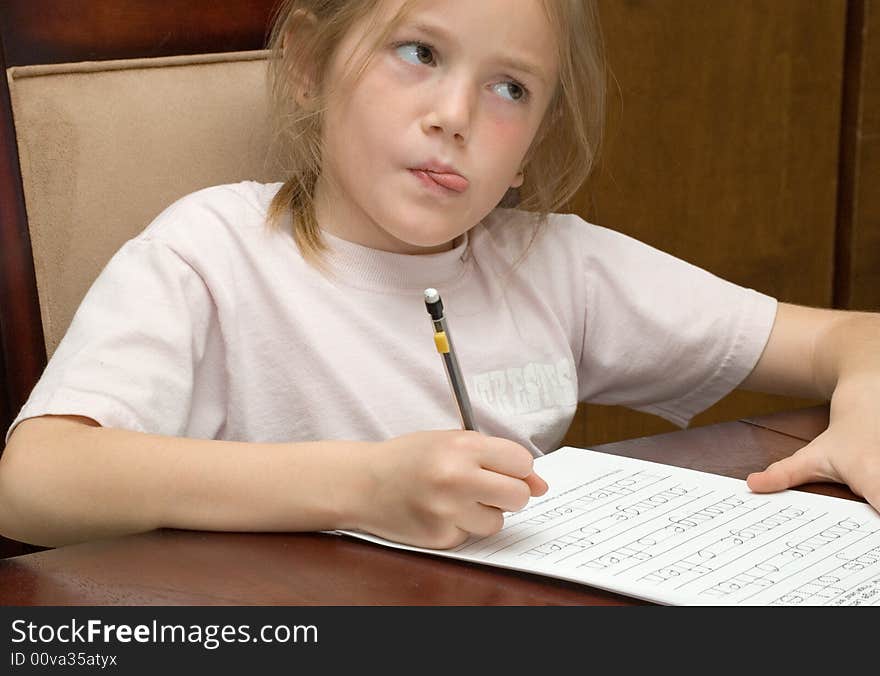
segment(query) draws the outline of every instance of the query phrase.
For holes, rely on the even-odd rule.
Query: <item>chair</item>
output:
[[[7,77],[0,85],[0,393],[0,426],[4,433],[31,391],[91,283],[118,247],[146,226],[163,208],[181,196],[208,185],[246,180],[274,180],[266,151],[268,137],[265,100],[265,40],[276,0],[192,0],[156,3],[149,0],[92,0],[87,3],[57,3],[50,0],[9,0],[0,5],[0,60]],[[32,547],[0,539],[0,557],[33,551]]]

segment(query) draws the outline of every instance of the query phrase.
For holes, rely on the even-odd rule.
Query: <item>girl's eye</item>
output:
[[[409,61],[412,63],[419,63],[423,65],[429,65],[433,59],[433,48],[429,45],[418,42],[410,42],[406,43],[401,43],[395,46],[396,49],[409,56],[413,57],[416,61]]]
[[[434,65],[434,49],[431,45],[417,41],[411,41],[398,43],[394,46],[395,50],[402,54],[404,59],[415,65]],[[496,87],[508,88],[509,100],[516,102],[525,102],[528,98],[529,93],[527,88],[516,80],[511,79],[497,84]]]
[[[521,101],[527,99],[527,91],[524,86],[515,81],[506,81],[498,84],[499,87],[507,87],[513,101]]]

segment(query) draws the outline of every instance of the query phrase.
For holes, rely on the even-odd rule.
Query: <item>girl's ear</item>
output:
[[[303,46],[307,47],[314,39],[314,30],[317,25],[317,18],[313,13],[303,9],[296,9],[287,19],[282,38],[282,53],[286,54],[288,49],[293,49],[292,44],[301,45],[294,63],[290,63],[290,74],[292,88],[297,104],[306,108],[312,105],[316,92],[317,83],[314,72],[314,64],[304,55],[307,53]]]
[[[518,188],[523,185],[524,179],[524,171],[520,170],[516,175],[515,179],[510,185],[511,188]]]

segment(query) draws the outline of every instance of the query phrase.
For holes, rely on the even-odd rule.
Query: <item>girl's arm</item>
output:
[[[351,499],[364,481],[355,475],[356,463],[346,461],[358,452],[354,443],[325,444],[317,454],[304,445],[295,453],[286,444],[256,444],[176,438],[100,427],[88,419],[51,416],[24,420],[15,430],[0,461],[0,532],[19,540],[50,546],[168,526],[213,530],[300,530],[330,528],[346,522],[352,510]]]
[[[758,492],[775,491],[813,481],[832,481],[844,483],[880,510],[880,315],[876,314],[810,308],[780,303],[772,332],[762,355],[753,371],[741,385],[742,389],[831,400],[829,428],[809,444],[788,458],[772,464],[765,471],[749,475],[749,488]]]
[[[338,441],[295,443],[252,443],[178,438],[100,427],[92,420],[70,416],[47,416],[25,420],[16,428],[0,460],[0,533],[25,542],[53,546],[164,527],[232,531],[308,531],[338,529],[361,529],[404,542],[431,547],[453,547],[471,534],[495,533],[503,523],[502,511],[522,508],[531,493],[541,494],[547,487],[532,471],[532,457],[525,448],[506,440],[460,431],[425,432],[378,443]]]

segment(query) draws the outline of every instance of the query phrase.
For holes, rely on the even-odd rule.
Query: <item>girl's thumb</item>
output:
[[[822,470],[828,465],[824,461],[824,455],[820,436],[790,456],[771,464],[763,471],[750,474],[746,480],[749,488],[754,492],[761,493],[779,491],[806,483],[817,481],[834,481]]]

